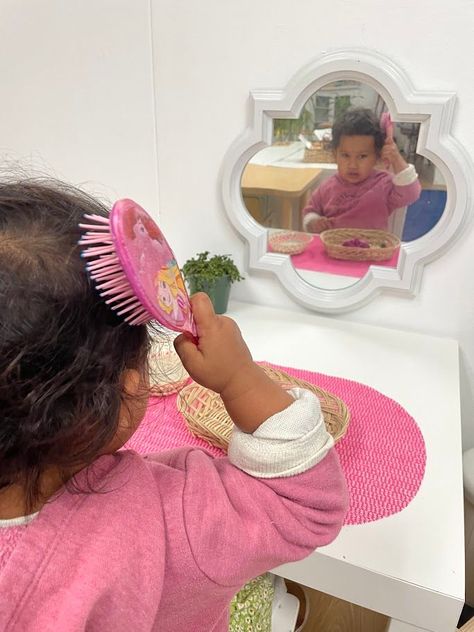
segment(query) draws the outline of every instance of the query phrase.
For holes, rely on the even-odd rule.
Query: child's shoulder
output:
[[[335,173],[325,178],[321,183],[317,189],[321,192],[329,192],[342,186],[342,183],[337,173]]]
[[[321,186],[333,186],[338,183],[342,181],[338,173],[336,172],[326,178],[325,179],[321,184]]]
[[[186,467],[186,456],[190,449],[182,448],[144,457],[131,450],[121,450],[116,453],[102,456],[75,476],[73,488],[66,486],[56,498],[42,509],[40,515],[48,516],[49,520],[58,520],[67,513],[71,513],[83,527],[95,523],[100,515],[107,522],[112,517],[119,523],[125,523],[132,514],[153,516],[160,512],[160,507],[171,498],[175,498],[178,504],[183,493],[186,477],[182,475]]]

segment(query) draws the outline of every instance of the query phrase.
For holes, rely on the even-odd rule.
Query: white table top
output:
[[[228,312],[238,323],[255,359],[315,371],[359,381],[377,389],[398,402],[413,416],[421,429],[426,443],[427,462],[424,480],[415,498],[402,512],[375,522],[345,527],[334,543],[318,550],[302,561],[280,567],[276,572],[304,584],[428,630],[453,630],[464,600],[464,558],[461,430],[457,341],[359,324],[314,315],[234,302]]]
[[[340,289],[348,287],[360,281],[360,278],[333,274],[318,271],[295,268],[298,275],[309,283],[314,287],[317,287],[325,289]]]

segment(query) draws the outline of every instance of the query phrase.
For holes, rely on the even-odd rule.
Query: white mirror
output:
[[[226,210],[233,224],[250,244],[250,269],[272,270],[291,294],[304,305],[326,312],[344,311],[365,303],[381,290],[414,294],[419,288],[424,263],[440,255],[459,233],[468,213],[470,197],[470,161],[449,132],[455,99],[453,94],[416,92],[402,71],[386,59],[367,51],[342,51],[328,54],[303,69],[284,90],[251,92],[253,123],[231,147],[224,160],[223,191]]]

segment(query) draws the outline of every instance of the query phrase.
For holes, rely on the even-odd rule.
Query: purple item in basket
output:
[[[370,246],[371,245],[367,242],[358,238],[354,238],[354,239],[347,240],[342,243],[342,246],[347,247],[369,248]]]

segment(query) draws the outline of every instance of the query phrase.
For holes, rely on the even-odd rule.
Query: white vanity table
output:
[[[458,350],[456,341],[352,323],[306,313],[296,313],[244,303],[233,302],[228,312],[238,323],[255,359],[355,380],[373,387],[400,403],[415,419],[422,431],[426,443],[427,459],[425,476],[420,489],[410,504],[399,513],[377,521],[360,525],[345,526],[335,542],[318,550],[302,561],[277,568],[277,574],[329,594],[390,616],[389,632],[454,632],[464,601],[464,551],[461,429],[459,395]]]

